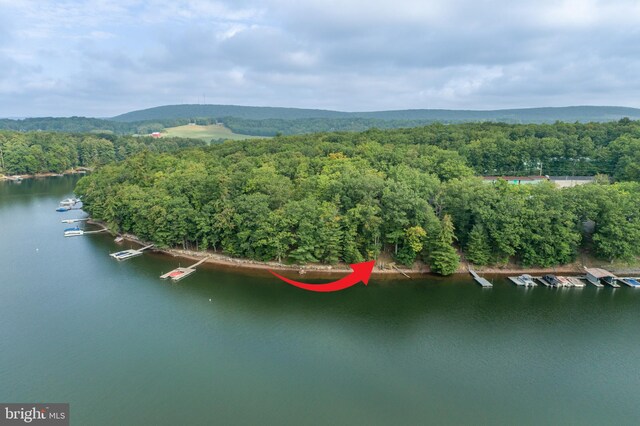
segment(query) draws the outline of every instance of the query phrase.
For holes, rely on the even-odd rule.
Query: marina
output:
[[[584,277],[564,276],[559,276],[548,274],[541,277],[535,277],[540,283],[547,287],[562,288],[569,288],[573,287],[578,288],[584,288],[586,285],[584,281],[583,282]]]
[[[113,253],[110,253],[110,256],[119,261],[123,261],[128,259],[142,255],[144,250],[151,248],[154,245],[149,245],[138,249],[133,249],[125,250]]]
[[[480,285],[484,288],[492,288],[493,284],[484,278],[479,276],[474,270],[469,267],[468,269],[474,280]]]
[[[169,278],[174,281],[179,281],[194,273],[196,270],[195,268],[204,262],[209,258],[207,257],[188,267],[179,267],[171,271],[160,276],[161,279],[167,279]]]

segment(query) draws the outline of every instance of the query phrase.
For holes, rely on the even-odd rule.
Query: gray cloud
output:
[[[415,108],[498,108],[552,105],[599,104],[639,106],[640,85],[636,78],[640,69],[640,4],[627,0],[544,0],[527,2],[452,0],[380,0],[308,0],[304,2],[281,0],[204,1],[200,0],[25,1],[17,3],[0,0],[0,116],[43,115],[112,115],[138,108],[164,104],[200,102],[203,94],[210,103],[292,106],[361,110]]]

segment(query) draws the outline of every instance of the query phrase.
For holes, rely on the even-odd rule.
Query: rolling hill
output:
[[[640,109],[614,106],[581,106],[488,110],[467,110],[421,109],[362,112],[348,112],[314,109],[222,105],[187,104],[162,106],[129,112],[112,118],[115,122],[132,122],[154,120],[200,118],[221,118],[230,117],[251,120],[267,120],[272,119],[287,120],[314,119],[365,119],[388,120],[418,120],[426,122],[438,121],[447,123],[477,121],[493,121],[513,123],[551,123],[556,121],[575,122],[595,122],[612,121],[627,117],[631,119],[640,119]]]
[[[448,124],[468,122],[502,122],[510,124],[533,124],[561,122],[600,122],[615,121],[626,117],[633,120],[640,120],[640,109],[614,106],[579,106],[492,110],[466,110],[420,109],[364,112],[348,112],[312,109],[223,105],[168,105],[130,112],[108,119],[80,117],[56,117],[13,119],[0,119],[0,129],[22,131],[50,131],[83,133],[148,134],[152,132],[195,123],[200,126],[222,125],[230,131],[219,137],[232,139],[250,136],[274,136],[280,134],[287,135],[334,131],[362,131],[373,128],[384,129],[418,127],[437,122]],[[206,138],[208,133],[199,133],[198,138]],[[187,132],[191,136],[194,130],[189,128]]]

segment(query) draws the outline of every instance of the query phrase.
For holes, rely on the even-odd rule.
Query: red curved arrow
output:
[[[361,280],[366,286],[367,284],[376,261],[368,261],[350,265],[353,271],[352,273],[336,281],[324,284],[310,284],[294,281],[280,275],[270,270],[268,271],[278,278],[292,285],[306,290],[318,292],[330,292],[342,290],[357,284]]]

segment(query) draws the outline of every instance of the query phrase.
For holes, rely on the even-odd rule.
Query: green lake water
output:
[[[71,196],[76,177],[61,177],[0,184],[0,402],[70,402],[72,425],[339,424],[350,425],[405,424],[638,424],[640,418],[640,290],[587,287],[583,289],[518,288],[499,277],[493,289],[482,289],[466,277],[442,279],[371,280],[367,288],[361,284],[341,292],[325,294],[303,291],[269,277],[206,267],[177,284],[159,279],[159,275],[179,265],[180,260],[150,253],[121,263],[107,256],[120,248],[108,234],[64,238],[62,219],[82,215],[79,211],[55,213],[59,200]]]

